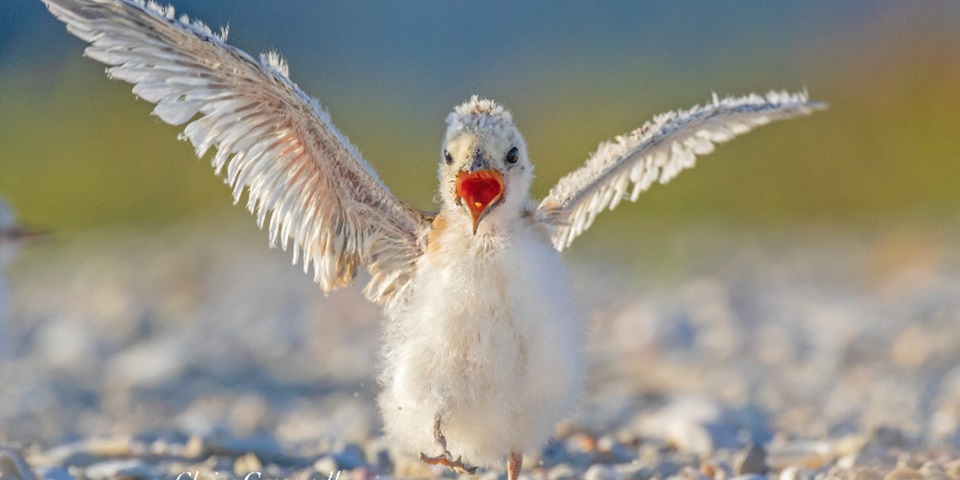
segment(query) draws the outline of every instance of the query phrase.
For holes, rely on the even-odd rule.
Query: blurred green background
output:
[[[808,88],[812,98],[830,103],[828,112],[766,127],[720,148],[667,187],[656,186],[637,203],[601,217],[582,248],[591,251],[632,248],[630,233],[660,234],[692,224],[715,224],[720,228],[791,229],[840,224],[846,226],[920,225],[954,229],[960,216],[960,1],[852,1],[624,2],[362,2],[174,0],[176,8],[213,26],[230,25],[230,42],[251,53],[278,49],[290,63],[293,80],[322,103],[396,194],[427,210],[433,207],[436,165],[446,112],[473,93],[498,99],[513,111],[536,166],[535,195],[543,195],[560,176],[578,166],[599,142],[634,128],[661,111],[686,108],[711,96]],[[103,65],[81,57],[83,46],[35,0],[4,0],[0,2],[0,190],[26,222],[69,236],[89,230],[120,226],[155,227],[201,217],[205,223],[232,222],[246,213],[230,204],[228,189],[176,134],[178,130],[149,115],[151,105],[133,98],[128,84],[106,80]]]

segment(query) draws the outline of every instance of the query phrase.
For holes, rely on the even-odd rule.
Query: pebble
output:
[[[923,480],[924,476],[918,471],[912,468],[906,467],[897,467],[892,470],[883,477],[883,480]]]
[[[576,470],[569,464],[560,464],[553,467],[548,470],[547,478],[550,480],[575,480],[580,478]]]
[[[627,462],[631,460],[635,457],[611,435],[604,435],[599,438],[596,443],[597,459],[601,462],[611,464]]]
[[[538,455],[533,456],[537,458],[535,463],[544,468],[549,469],[554,466],[562,463],[568,460],[568,454],[565,448],[565,444],[561,441],[553,440],[546,445]]]
[[[770,446],[766,456],[766,462],[770,468],[781,470],[793,466],[800,466],[813,469],[819,468],[832,459],[834,447],[828,442],[793,442],[782,445],[774,445]]]
[[[733,476],[733,470],[729,465],[724,462],[715,460],[705,460],[700,466],[700,473],[704,476],[716,480],[727,480]]]
[[[0,437],[29,445],[29,466],[3,457],[3,479],[140,476],[173,480],[179,472],[200,471],[203,478],[226,479],[245,471],[262,470],[272,478],[323,479],[340,471],[341,479],[432,477],[441,473],[407,453],[399,454],[378,434],[372,366],[346,375],[330,365],[361,365],[375,356],[377,335],[365,332],[375,327],[380,314],[356,292],[346,291],[318,301],[314,287],[283,263],[273,270],[258,238],[250,252],[203,248],[199,256],[166,253],[130,268],[126,259],[103,263],[102,256],[83,254],[77,264],[49,262],[16,273],[17,303],[23,306],[17,358],[1,363]],[[956,417],[950,417],[932,437],[929,409],[952,412],[959,390],[938,380],[947,366],[960,364],[960,349],[939,348],[935,354],[889,371],[879,362],[891,340],[877,332],[903,332],[902,312],[909,312],[937,344],[959,343],[950,335],[960,308],[945,299],[960,298],[956,270],[960,256],[946,264],[917,297],[898,289],[896,306],[850,286],[782,283],[790,268],[838,273],[832,264],[776,256],[772,262],[741,258],[730,272],[727,332],[744,351],[723,347],[726,357],[712,357],[684,296],[655,290],[608,305],[653,316],[658,324],[678,318],[693,329],[684,330],[685,350],[677,357],[666,351],[630,352],[609,351],[611,385],[599,380],[583,416],[563,424],[556,440],[525,462],[524,479],[737,480],[787,480],[960,480]],[[184,272],[188,289],[224,295],[195,296],[172,310],[150,277],[155,270]],[[783,354],[757,362],[755,343],[764,343],[761,331],[787,342]],[[317,401],[357,406],[332,425],[351,429],[316,430],[332,413]],[[105,317],[99,287],[123,302]],[[131,437],[83,438],[90,431],[138,432]],[[64,337],[73,354],[46,357]],[[179,234],[150,243],[143,256],[172,243]],[[501,480],[505,473],[493,468],[472,479]],[[264,274],[252,275],[236,259],[250,260]],[[873,430],[864,427],[879,418],[893,423]],[[765,444],[771,425],[777,425],[778,440]],[[743,447],[751,441],[765,447],[767,454]],[[105,281],[105,272],[132,281]],[[249,295],[259,291],[282,292],[270,297]],[[155,432],[156,425],[172,425],[172,432]],[[141,361],[153,361],[142,371],[131,366]],[[598,329],[601,347],[611,338]],[[626,322],[610,332],[630,332]],[[796,364],[776,363],[795,355]],[[218,342],[203,341],[218,334]]]
[[[365,447],[365,456],[367,464],[375,467],[381,472],[385,473],[393,470],[393,464],[390,453],[390,443],[385,438],[381,437],[368,442]]]
[[[251,472],[261,472],[263,469],[263,465],[259,458],[253,452],[249,452],[237,458],[234,463],[233,468],[234,473],[241,476],[245,475]]]
[[[883,476],[878,472],[872,468],[866,468],[860,467],[852,470],[854,473],[854,480],[882,480]]]
[[[376,479],[380,476],[371,469],[367,467],[359,467],[351,470],[350,471],[348,476],[349,480],[372,480]],[[340,478],[343,478],[342,474]]]
[[[183,451],[183,456],[186,458],[198,459],[205,455],[206,448],[202,437],[198,435],[192,435],[185,445]]]
[[[619,475],[622,480],[649,480],[654,477],[656,473],[654,469],[649,466],[638,464],[640,463],[631,463],[627,464],[623,464],[615,466]]]
[[[4,447],[0,447],[0,479],[7,480],[7,479],[16,480],[36,480],[36,476],[34,472],[18,451]]]
[[[958,480],[960,480],[960,459],[949,462],[945,465],[945,469],[948,474]]]
[[[335,454],[336,461],[339,468],[345,470],[352,470],[362,466],[366,466],[365,454],[361,446],[352,442],[351,444],[346,444],[340,451]]]
[[[331,455],[326,455],[316,460],[313,464],[313,469],[322,474],[327,475],[341,470],[335,458]]]
[[[613,467],[602,464],[594,464],[586,470],[583,476],[583,480],[618,480],[619,476],[618,472]]]
[[[36,469],[37,476],[45,480],[74,480],[74,478],[67,469],[59,467],[40,467]],[[5,478],[1,474],[0,478]]]
[[[680,480],[708,480],[709,477],[707,477],[701,473],[698,469],[688,465],[683,467],[678,474],[672,477],[672,478]]]
[[[261,461],[272,462],[284,462],[288,459],[279,443],[275,440],[269,437],[261,435],[247,438],[237,438],[225,433],[218,432],[203,438],[204,449],[207,453],[231,456],[238,456],[253,452]]]
[[[142,461],[137,459],[125,459],[123,460],[113,460],[96,463],[83,469],[84,476],[91,479],[114,479],[122,477],[131,478],[138,478],[150,476],[152,469]]]
[[[634,423],[633,427],[641,436],[663,439],[679,450],[707,456],[717,450],[738,448],[745,439],[756,442],[767,441],[771,435],[767,426],[768,420],[764,413],[756,408],[727,408],[715,400],[704,396],[682,396],[670,400],[667,404],[653,411],[642,414]]]
[[[852,453],[840,457],[835,464],[838,467],[842,469],[853,469],[859,464],[863,463],[858,453]]]
[[[754,474],[766,474],[769,469],[766,464],[766,452],[761,446],[754,444],[749,447],[745,452],[740,452],[734,461],[734,471],[737,475]]]
[[[797,466],[791,466],[786,468],[781,471],[778,477],[779,480],[803,480],[801,468]]]

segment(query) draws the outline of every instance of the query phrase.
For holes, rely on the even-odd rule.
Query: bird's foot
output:
[[[477,467],[466,464],[462,461],[462,456],[458,456],[455,460],[449,451],[445,450],[441,455],[435,456],[428,456],[423,453],[419,453],[419,459],[424,462],[433,465],[441,465],[446,467],[456,473],[476,474]]]

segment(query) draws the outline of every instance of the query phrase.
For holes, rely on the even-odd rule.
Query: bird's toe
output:
[[[424,462],[433,465],[442,465],[457,473],[475,474],[478,467],[467,464],[462,461],[462,456],[459,456],[454,460],[450,452],[445,450],[441,455],[433,456],[429,456],[421,452],[419,455],[419,459]]]

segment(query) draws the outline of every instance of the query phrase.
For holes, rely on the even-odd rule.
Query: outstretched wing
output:
[[[388,306],[402,297],[415,262],[420,253],[420,238],[431,219],[397,199],[344,136],[334,126],[320,106],[289,79],[286,64],[275,54],[262,55],[258,60],[225,43],[226,33],[214,34],[204,24],[174,15],[173,8],[135,0],[43,0],[51,12],[66,24],[69,31],[90,44],[85,55],[111,66],[107,75],[134,84],[134,94],[157,105],[152,112],[167,123],[186,126],[180,137],[190,141],[201,158],[211,147],[217,150],[211,161],[218,174],[225,172],[225,181],[232,186],[235,203],[248,192],[247,208],[256,216],[259,225],[269,224],[270,243],[286,249],[292,243],[294,263],[302,256],[305,273],[313,266],[315,279],[326,292],[349,284],[364,264],[373,276],[364,293],[373,301]]]
[[[552,227],[552,240],[556,249],[561,251],[568,247],[576,237],[590,227],[597,214],[608,208],[613,210],[624,197],[633,201],[655,181],[667,183],[683,170],[695,166],[696,156],[711,153],[716,146],[768,122],[809,114],[816,110],[825,108],[825,104],[808,101],[806,93],[770,92],[764,97],[754,94],[745,97],[718,99],[715,94],[711,103],[684,111],[661,114],[634,131],[601,144],[581,168],[563,177],[537,207],[536,217]]]

